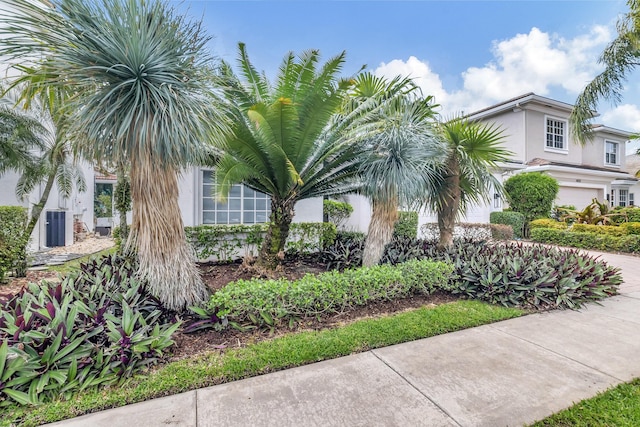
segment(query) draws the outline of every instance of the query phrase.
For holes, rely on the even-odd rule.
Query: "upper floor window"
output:
[[[550,117],[546,117],[545,148],[553,150],[559,150],[566,151],[568,150],[567,139],[567,121],[560,119]]]
[[[244,185],[233,185],[225,202],[216,200],[217,188],[214,171],[209,170],[202,170],[202,224],[247,224],[264,223],[268,221],[270,213],[270,198],[265,194],[254,190]]]
[[[619,165],[619,159],[620,161],[619,152],[619,143],[610,141],[605,141],[605,165]]]

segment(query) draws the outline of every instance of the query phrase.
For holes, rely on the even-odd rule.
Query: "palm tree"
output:
[[[398,206],[414,206],[429,192],[433,179],[432,175],[439,160],[444,154],[443,146],[434,131],[435,114],[432,97],[422,98],[415,97],[411,93],[414,89],[410,80],[397,78],[390,81],[370,74],[362,74],[357,81],[355,95],[356,99],[365,100],[376,100],[380,108],[370,110],[366,126],[361,126],[359,131],[364,154],[359,169],[361,181],[360,193],[369,198],[372,205],[372,214],[363,255],[363,266],[370,266],[378,264],[383,254],[385,246],[391,241],[394,225],[398,218]]]
[[[438,246],[441,249],[449,247],[453,244],[453,233],[456,220],[469,204],[488,200],[492,188],[499,192],[502,184],[491,174],[491,170],[496,168],[498,162],[506,161],[510,157],[511,153],[501,147],[504,137],[501,129],[492,124],[469,121],[463,118],[456,118],[441,124],[440,129],[441,137],[448,147],[448,153],[445,161],[437,173],[438,178],[435,182],[436,190],[432,197],[426,200],[425,204],[437,213],[440,236]]]
[[[186,241],[178,201],[178,174],[186,166],[200,161],[206,149],[203,141],[213,133],[220,132],[225,123],[218,111],[211,83],[211,58],[205,51],[206,37],[202,34],[199,23],[188,22],[163,1],[105,0],[87,2],[81,0],[14,0],[16,12],[1,14],[3,43],[0,54],[14,61],[24,57],[45,59],[49,78],[43,84],[67,87],[73,94],[66,106],[71,134],[81,136],[74,140],[74,148],[84,157],[98,164],[129,164],[130,170],[133,219],[126,249],[138,255],[138,275],[148,283],[150,289],[169,309],[181,309],[204,300],[207,294],[195,264],[195,256]]]
[[[234,106],[232,115],[233,131],[218,147],[222,154],[215,164],[217,181],[222,198],[226,197],[232,184],[242,183],[271,197],[270,223],[257,260],[257,264],[272,270],[280,263],[297,201],[312,197],[350,192],[355,188],[356,162],[358,158],[358,146],[348,143],[340,136],[348,126],[349,118],[339,125],[332,126],[337,110],[344,105],[352,81],[337,78],[344,62],[345,52],[332,58],[323,65],[319,66],[319,52],[315,50],[306,51],[297,58],[292,52],[285,56],[275,82],[271,84],[264,74],[258,73],[248,58],[245,46],[242,42],[239,46],[239,66],[242,79],[236,76],[227,64],[222,71],[226,79],[226,92],[228,100]]]
[[[33,231],[47,202],[55,182],[61,195],[70,197],[74,186],[81,192],[86,191],[86,185],[82,171],[75,161],[69,142],[64,132],[60,131],[55,120],[58,102],[52,98],[46,106],[37,100],[31,103],[28,109],[24,109],[22,105],[5,97],[0,112],[0,145],[8,156],[0,167],[0,175],[5,168],[10,168],[20,173],[16,189],[16,196],[23,201],[41,182],[45,184],[38,201],[31,208],[28,222],[23,233],[25,242],[27,242]],[[26,273],[26,258],[16,268],[17,275],[22,276]]]
[[[616,103],[620,102],[628,74],[640,64],[640,0],[626,0],[630,10],[617,23],[617,36],[605,49],[599,59],[599,63],[604,64],[605,69],[586,86],[577,98],[574,108],[570,117],[570,121],[573,133],[581,143],[585,143],[593,137],[589,121],[594,117],[598,102],[602,99],[610,100]]]

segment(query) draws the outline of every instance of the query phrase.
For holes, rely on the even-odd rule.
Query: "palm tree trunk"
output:
[[[259,266],[272,270],[279,266],[284,259],[284,247],[289,234],[290,225],[293,219],[295,202],[286,200],[284,201],[273,198],[271,202],[271,208],[270,223],[261,248],[258,259],[256,262]]]
[[[30,218],[23,233],[25,245],[27,244],[44,208],[46,204],[55,180],[55,169],[48,177],[43,191],[37,204],[32,207]],[[15,267],[15,272],[17,277],[25,277],[27,269],[26,250],[26,246],[20,250],[24,253],[19,259]]]
[[[116,194],[116,209],[118,210],[119,218],[119,228],[120,238],[122,242],[127,242],[129,231],[127,220],[127,214],[130,203],[125,203],[129,200],[122,200],[126,198],[126,193],[129,193],[127,186],[129,186],[123,165],[121,165],[116,169],[117,181],[115,190]]]
[[[184,227],[178,202],[178,182],[177,171],[170,167],[161,167],[153,162],[153,155],[145,157],[131,163],[131,192],[133,203],[133,217],[129,237],[125,246],[125,253],[136,252],[139,262],[138,273],[140,278],[147,281],[151,293],[158,298],[169,309],[182,310],[189,306],[198,304],[205,300],[208,295],[207,288],[203,283],[196,265],[195,253],[186,241]]]
[[[449,174],[445,179],[445,193],[442,205],[438,212],[438,223],[440,234],[439,241],[437,247],[441,250],[451,247],[453,244],[453,235],[455,226],[455,222],[460,206],[461,193],[460,192],[460,165],[456,155],[452,154],[448,160],[448,168]]]
[[[386,245],[392,240],[394,225],[398,218],[397,207],[397,203],[381,203],[373,200],[373,211],[366,239],[363,257],[363,266],[367,267],[377,265],[383,256]]]

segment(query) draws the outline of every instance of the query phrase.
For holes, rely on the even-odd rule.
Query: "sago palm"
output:
[[[211,57],[204,51],[207,38],[202,35],[199,23],[189,23],[163,1],[121,0],[101,0],[89,2],[78,0],[14,0],[16,13],[0,14],[3,24],[0,29],[4,38],[0,54],[15,61],[21,58],[45,58],[48,74],[55,76],[44,83],[50,85],[66,85],[74,95],[67,104],[72,134],[83,136],[73,142],[80,154],[96,163],[129,164],[134,217],[126,248],[137,253],[140,277],[148,282],[151,290],[168,308],[180,309],[203,300],[207,294],[196,267],[193,251],[186,242],[178,200],[178,175],[185,166],[199,161],[205,148],[203,143],[220,122],[210,83]]]
[[[223,198],[234,183],[242,183],[271,196],[270,224],[257,260],[258,264],[268,268],[275,268],[282,259],[284,247],[293,217],[295,204],[300,200],[330,194],[344,193],[354,189],[358,147],[347,143],[333,131],[339,128],[330,126],[337,110],[343,105],[352,82],[337,77],[344,62],[344,53],[330,59],[324,64],[320,64],[319,52],[314,50],[307,51],[296,57],[292,52],[285,56],[274,84],[254,68],[248,57],[244,44],[239,44],[239,61],[240,77],[236,76],[228,65],[223,70],[226,80],[226,94],[233,107],[233,131],[218,147],[222,153],[216,164],[216,179]]]
[[[361,185],[359,192],[370,199],[372,206],[372,216],[367,235],[363,257],[363,266],[374,266],[380,261],[386,245],[391,241],[394,225],[398,217],[398,208],[417,206],[426,194],[430,193],[433,180],[432,174],[444,153],[443,146],[435,134],[434,127],[436,115],[431,97],[419,98],[412,94],[413,86],[410,80],[398,78],[389,81],[383,78],[364,73],[356,82],[355,103],[374,102],[378,107],[367,107],[369,119],[357,131],[361,137],[359,142],[362,146],[362,157],[359,170]]]
[[[606,68],[590,82],[578,96],[570,118],[571,125],[574,136],[582,143],[587,142],[592,136],[590,120],[594,117],[598,102],[603,99],[609,100],[616,104],[621,101],[625,83],[630,72],[640,65],[640,0],[626,0],[629,10],[617,23],[617,36],[605,49],[598,60]]]
[[[496,169],[497,163],[508,160],[511,154],[501,146],[504,140],[502,129],[492,124],[469,121],[463,118],[455,118],[440,125],[440,136],[447,147],[448,153],[445,161],[439,169],[435,183],[436,189],[432,196],[425,200],[425,204],[437,214],[440,236],[438,246],[443,249],[452,245],[455,222],[471,203],[476,203],[489,200],[491,189],[501,192],[501,183],[490,173]]]

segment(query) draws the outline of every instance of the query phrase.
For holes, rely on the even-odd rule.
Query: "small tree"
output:
[[[510,178],[504,183],[504,187],[510,207],[513,211],[522,213],[525,217],[526,222],[539,218],[549,218],[550,216],[554,201],[559,191],[559,186],[557,182],[554,178],[539,172],[529,172],[515,175]]]

